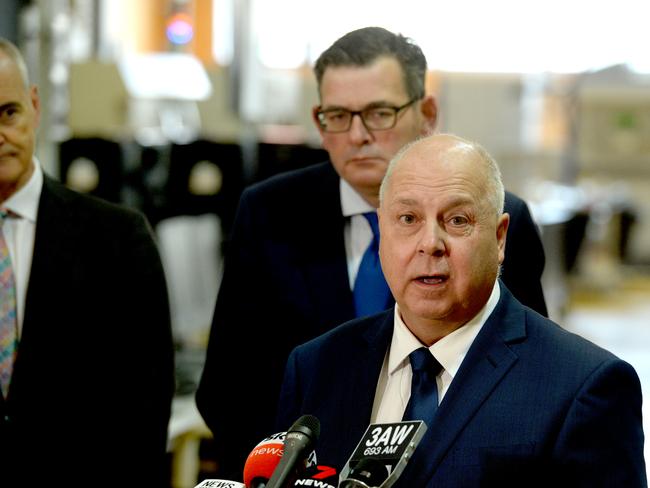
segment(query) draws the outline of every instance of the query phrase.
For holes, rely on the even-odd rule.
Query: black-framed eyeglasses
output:
[[[398,114],[421,98],[417,97],[412,99],[400,106],[370,106],[358,111],[353,111],[343,108],[335,108],[324,110],[318,110],[316,113],[317,117],[323,131],[333,133],[342,132],[346,132],[350,129],[353,117],[359,115],[365,127],[369,130],[387,130],[392,128],[396,125],[398,118]]]

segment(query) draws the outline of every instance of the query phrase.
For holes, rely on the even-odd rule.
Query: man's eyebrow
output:
[[[390,107],[394,107],[395,105],[394,103],[382,100],[376,101],[371,102],[360,109],[360,111],[373,108]],[[321,106],[321,111],[328,111],[341,110],[354,111],[348,107],[343,106],[339,105],[329,105],[327,106]]]
[[[379,101],[375,101],[368,104],[364,107],[364,109],[377,108],[392,107],[396,107],[397,105],[395,103],[383,100]]]
[[[394,203],[399,205],[408,206],[414,206],[418,204],[418,201],[414,199],[406,197],[402,198],[400,198],[396,199]]]
[[[2,105],[0,105],[0,112],[4,111],[11,108],[20,108],[20,103],[16,102],[9,102]]]
[[[450,208],[454,208],[460,206],[471,204],[472,200],[466,197],[455,197],[445,202],[445,207]],[[414,206],[419,204],[419,201],[415,199],[407,197],[395,199],[394,204],[406,206]]]
[[[450,207],[456,207],[471,204],[474,202],[469,198],[467,197],[458,196],[453,198],[452,198],[447,202],[447,206]]]
[[[345,107],[337,105],[331,105],[329,106],[321,106],[320,109],[322,111],[326,111],[343,110],[347,110]]]

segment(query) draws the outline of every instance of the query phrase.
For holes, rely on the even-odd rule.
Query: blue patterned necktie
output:
[[[370,315],[384,310],[390,306],[391,300],[391,292],[386,282],[381,268],[378,251],[379,251],[379,232],[377,215],[375,211],[362,214],[371,226],[373,236],[372,240],[363,255],[354,284],[353,292],[356,316],[358,317]]]
[[[430,429],[433,418],[438,406],[438,394],[436,378],[442,369],[440,364],[426,347],[422,347],[410,353],[409,358],[413,374],[412,376],[411,395],[404,413],[403,420],[423,420]]]
[[[6,397],[9,389],[17,347],[17,326],[16,307],[15,284],[8,247],[4,238],[3,225],[8,214],[4,209],[0,209],[0,386],[4,397]]]

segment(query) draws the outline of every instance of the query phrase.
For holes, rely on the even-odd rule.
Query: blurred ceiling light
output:
[[[179,45],[183,45],[189,43],[194,36],[193,20],[191,16],[183,12],[179,12],[174,14],[173,14],[167,22],[166,33],[168,39],[172,44]]]

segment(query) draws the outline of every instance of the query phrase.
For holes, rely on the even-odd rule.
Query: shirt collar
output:
[[[462,326],[433,344],[429,349],[447,373],[454,377],[458,370],[468,350],[484,324],[498,303],[500,296],[500,288],[496,280],[488,301],[475,317]],[[407,327],[401,317],[397,303],[394,312],[394,327],[388,361],[388,370],[389,376],[397,371],[408,359],[409,354],[422,346],[420,342]]]
[[[42,170],[40,164],[36,158],[34,158],[34,170],[30,178],[26,184],[4,202],[3,206],[19,217],[35,223],[37,217],[38,207],[44,179]]]
[[[340,184],[340,195],[342,212],[344,217],[347,217],[377,210],[372,206],[343,178],[339,178]]]

